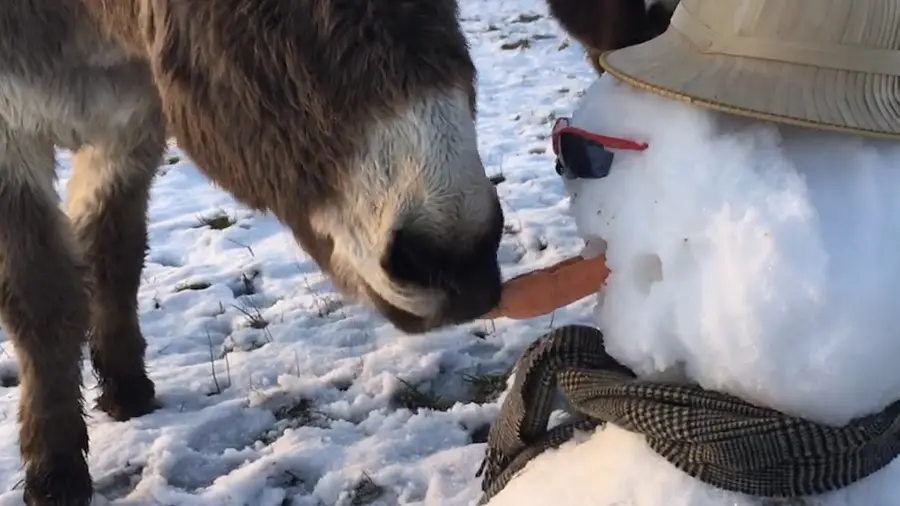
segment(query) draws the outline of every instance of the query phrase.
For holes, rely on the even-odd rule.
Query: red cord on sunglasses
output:
[[[595,134],[579,128],[569,126],[570,122],[569,118],[557,118],[554,124],[551,137],[553,151],[555,155],[559,156],[559,136],[564,133],[570,133],[593,141],[607,148],[614,149],[637,151],[642,151],[648,149],[648,144],[643,142],[639,142],[626,139]]]

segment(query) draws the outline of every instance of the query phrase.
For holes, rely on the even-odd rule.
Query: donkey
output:
[[[210,180],[250,208],[274,214],[345,296],[371,305],[399,330],[412,334],[471,320],[487,312],[499,299],[501,280],[496,256],[504,220],[497,194],[486,175],[477,148],[475,121],[475,70],[453,0],[4,0],[0,17],[0,315],[21,365],[20,448],[25,470],[24,499],[29,506],[88,505],[94,492],[85,458],[89,441],[83,414],[80,363],[82,344],[87,341],[101,391],[97,406],[117,421],[144,415],[156,408],[154,385],[146,374],[136,298],[147,245],[148,192],[164,150],[167,130]],[[73,171],[63,209],[55,191],[55,145],[73,150]]]
[[[599,65],[598,57],[605,51],[618,49],[641,43],[656,37],[665,31],[679,0],[545,0],[551,15],[569,35],[585,48],[589,62],[600,76],[604,71]]]

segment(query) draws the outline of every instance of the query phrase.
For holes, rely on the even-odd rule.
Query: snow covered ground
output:
[[[479,496],[479,481],[473,476],[482,458],[487,426],[499,409],[495,398],[505,386],[503,375],[529,342],[551,326],[590,318],[590,299],[551,315],[526,322],[487,321],[417,337],[403,336],[366,308],[344,304],[328,282],[273,219],[241,208],[226,194],[210,186],[173,145],[152,193],[149,255],[140,292],[141,323],[148,342],[147,362],[164,408],[148,416],[120,424],[93,410],[89,414],[91,445],[90,464],[99,495],[114,505],[318,506],[419,504],[453,506],[469,505]],[[563,187],[554,171],[547,136],[554,115],[568,114],[577,96],[594,78],[577,45],[568,43],[540,0],[462,0],[464,24],[479,72],[479,127],[481,152],[490,173],[506,179],[497,186],[508,218],[500,255],[507,277],[550,264],[579,252],[581,244],[567,210]],[[0,334],[0,506],[20,506],[22,473],[17,449],[15,355],[10,343]],[[86,360],[84,364],[87,402],[94,402],[96,385]],[[68,153],[60,152],[60,192],[68,179]]]

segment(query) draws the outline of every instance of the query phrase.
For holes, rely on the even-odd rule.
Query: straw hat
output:
[[[605,53],[600,58],[600,65],[613,76],[648,91],[734,114],[825,130],[834,130],[869,136],[900,139],[900,0],[682,0],[676,9],[667,32],[645,43]]]

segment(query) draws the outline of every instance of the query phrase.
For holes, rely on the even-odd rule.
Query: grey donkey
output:
[[[80,359],[86,340],[101,390],[97,406],[117,421],[143,415],[157,408],[154,385],[147,375],[136,301],[147,244],[148,195],[169,131],[206,176],[250,208],[272,213],[347,297],[369,304],[404,333],[418,333],[471,320],[488,311],[498,300],[502,283],[496,257],[504,219],[495,189],[486,176],[475,142],[475,68],[452,0],[4,0],[0,17],[0,317],[18,355],[21,370],[20,449],[26,472],[24,498],[31,506],[90,504],[93,486],[86,461],[88,437],[84,419]],[[55,146],[73,150],[73,169],[64,210],[55,191]]]

